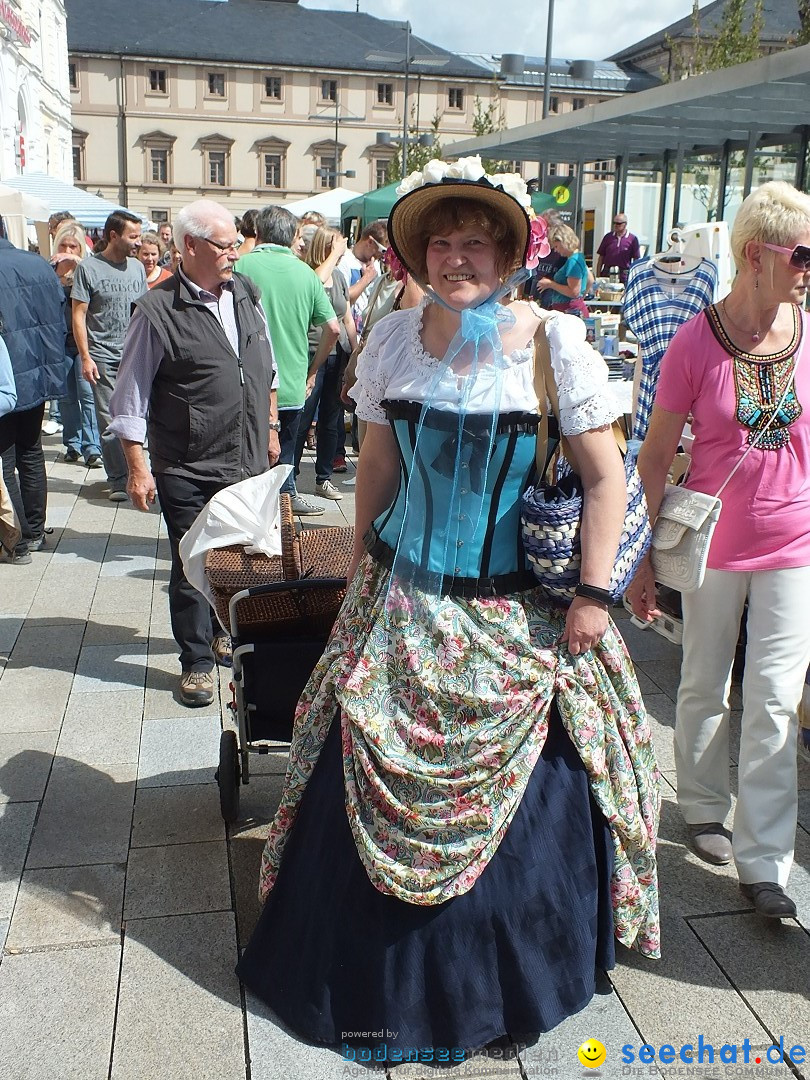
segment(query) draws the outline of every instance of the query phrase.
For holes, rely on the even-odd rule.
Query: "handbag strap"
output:
[[[728,475],[714,497],[719,498],[726,487],[742,465],[748,455],[758,444],[759,439],[767,433],[781,409],[794,383],[799,357],[795,357],[793,367],[788,382],[778,403],[765,426],[756,434]]]

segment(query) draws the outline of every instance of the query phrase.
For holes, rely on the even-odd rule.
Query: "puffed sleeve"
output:
[[[576,316],[556,312],[546,320],[545,329],[550,349],[551,361],[559,399],[561,428],[564,435],[577,435],[612,423],[620,413],[620,409],[608,393],[608,368],[603,358],[586,340],[586,328],[583,320]]]
[[[356,372],[356,382],[347,393],[356,401],[356,415],[362,420],[380,424],[387,424],[386,414],[379,404],[385,399],[393,371],[398,364],[403,345],[403,319],[409,312],[392,312],[379,320],[370,331],[366,344],[358,356]]]

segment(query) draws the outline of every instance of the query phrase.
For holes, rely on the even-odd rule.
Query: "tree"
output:
[[[796,41],[796,45],[810,44],[810,0],[798,0],[798,11],[800,23],[800,31]]]
[[[409,139],[407,157],[407,167],[408,173],[423,169],[430,160],[442,157],[442,148],[439,136],[440,117],[438,113],[434,116],[429,132],[432,136],[432,143],[428,146],[422,146],[417,140],[421,135],[414,123],[415,108],[411,107],[411,124],[409,128]],[[400,144],[387,169],[388,183],[402,179],[402,149]]]
[[[480,97],[476,95],[474,102],[475,110],[472,122],[473,130],[476,137],[490,134],[506,129],[506,119],[498,101],[493,101],[485,108]],[[512,171],[512,163],[490,159],[482,159],[482,165],[488,174]]]
[[[699,0],[694,0],[691,18],[692,26],[692,42],[676,42],[668,34],[666,39],[672,58],[672,74],[666,73],[663,77],[677,79],[729,67],[758,58],[761,54],[760,43],[764,23],[763,0],[755,0],[748,30],[743,29],[748,0],[727,0],[716,32],[711,36],[705,35],[702,30]],[[806,7],[810,18],[810,0],[798,0],[801,8]]]

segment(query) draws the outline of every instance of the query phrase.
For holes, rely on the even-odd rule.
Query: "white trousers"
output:
[[[675,749],[679,806],[688,825],[724,821],[730,811],[729,696],[732,669],[744,602],[748,599],[747,643],[743,689],[743,708],[737,799],[733,831],[733,852],[741,883],[771,881],[785,887],[792,863],[797,820],[797,710],[810,657],[810,567],[743,573],[708,569],[702,588],[682,597],[684,621],[683,660],[677,701]]]

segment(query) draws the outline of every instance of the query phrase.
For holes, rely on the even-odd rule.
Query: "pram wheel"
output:
[[[223,730],[220,737],[219,766],[217,777],[219,789],[221,814],[225,822],[230,824],[236,821],[239,815],[241,772],[238,744],[236,734],[231,730]]]

